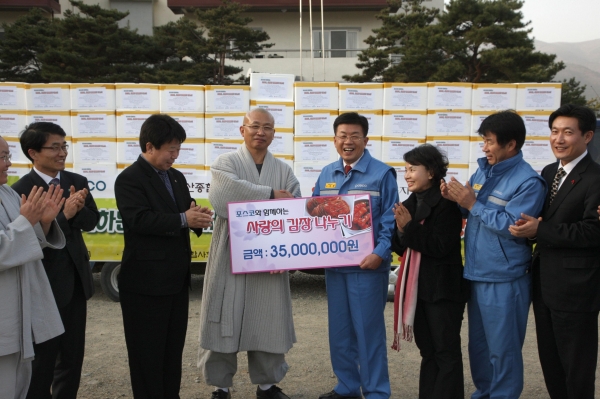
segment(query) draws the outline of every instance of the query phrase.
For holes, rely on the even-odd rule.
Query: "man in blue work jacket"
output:
[[[375,247],[372,254],[356,261],[357,266],[326,269],[330,353],[333,370],[339,382],[331,392],[321,395],[318,399],[360,399],[362,394],[367,399],[388,399],[391,394],[388,370],[384,309],[386,304],[391,256],[391,239],[395,224],[393,205],[399,201],[395,169],[372,157],[365,148],[368,141],[368,122],[365,117],[353,112],[340,115],[334,122],[334,142],[341,159],[324,167],[315,185],[313,196],[368,193],[371,197],[371,212]]]
[[[469,337],[469,356],[473,381],[476,389],[470,398],[518,398],[523,388],[523,370],[522,347],[525,336],[530,298],[530,279],[531,251],[526,238],[518,238],[511,235],[508,228],[521,218],[521,213],[537,216],[541,213],[546,193],[546,183],[523,158],[521,150],[526,136],[526,129],[522,118],[513,111],[503,111],[491,115],[483,121],[478,131],[484,141],[483,151],[486,156],[477,160],[479,167],[465,187],[453,178],[448,184],[441,182],[442,196],[458,203],[467,221],[465,236],[465,258],[464,277],[471,282],[471,298],[468,303]]]

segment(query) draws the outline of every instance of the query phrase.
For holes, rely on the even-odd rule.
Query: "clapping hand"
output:
[[[212,220],[213,212],[207,207],[201,207],[197,206],[195,202],[192,201],[189,209],[185,213],[188,225],[188,227],[193,228],[208,228],[212,224]]]
[[[70,194],[68,199],[66,199],[63,211],[64,216],[68,220],[72,218],[83,208],[85,204],[85,200],[87,196],[88,192],[87,188],[77,191],[73,185],[70,188]]]
[[[408,222],[412,220],[412,217],[406,207],[401,203],[395,204],[393,209],[394,215],[396,222],[397,227],[400,232],[404,232],[403,228]]]

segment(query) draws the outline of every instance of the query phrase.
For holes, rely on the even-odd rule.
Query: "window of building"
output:
[[[357,57],[358,33],[360,29],[344,28],[332,28],[324,31],[324,36],[325,58],[340,58]],[[314,57],[318,58],[322,58],[322,32],[319,30],[313,30],[313,39]]]

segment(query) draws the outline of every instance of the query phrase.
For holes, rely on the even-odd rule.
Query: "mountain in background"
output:
[[[583,85],[587,85],[585,96],[589,99],[596,97],[600,97],[600,39],[595,40],[575,43],[564,43],[562,42],[550,43],[535,40],[535,44],[536,50],[546,53],[556,54],[558,60],[563,61],[567,67],[556,75],[555,80],[560,81],[573,77]]]

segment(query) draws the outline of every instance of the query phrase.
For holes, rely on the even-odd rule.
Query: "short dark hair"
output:
[[[140,146],[143,153],[146,153],[146,145],[149,141],[156,149],[160,149],[163,144],[168,143],[174,140],[178,140],[181,144],[186,140],[186,134],[184,128],[174,119],[170,116],[166,114],[153,114],[142,124],[140,132],[139,141]]]
[[[25,127],[25,129],[19,134],[21,148],[25,156],[31,161],[33,161],[28,152],[29,148],[39,153],[46,142],[47,142],[50,135],[59,135],[66,138],[66,134],[62,127],[54,123],[48,122],[35,122]]]
[[[369,124],[367,118],[355,112],[348,112],[340,115],[336,118],[333,125],[334,131],[334,135],[336,134],[338,126],[342,124],[347,124],[360,125],[363,130],[365,138],[368,133]]]
[[[595,131],[597,122],[596,121],[596,116],[593,110],[585,106],[581,106],[570,104],[565,104],[560,107],[549,116],[549,128],[552,129],[553,121],[559,116],[567,117],[577,118],[579,128],[583,134],[589,131]]]
[[[514,110],[506,110],[492,114],[483,120],[477,132],[482,137],[489,133],[493,133],[496,137],[496,142],[502,146],[507,145],[511,140],[515,140],[517,150],[521,149],[525,141],[526,135],[526,128],[523,119]]]
[[[446,176],[449,163],[447,157],[436,147],[430,144],[423,144],[405,153],[403,156],[404,161],[412,165],[421,165],[425,167],[427,171],[432,172],[434,182],[438,182]]]

